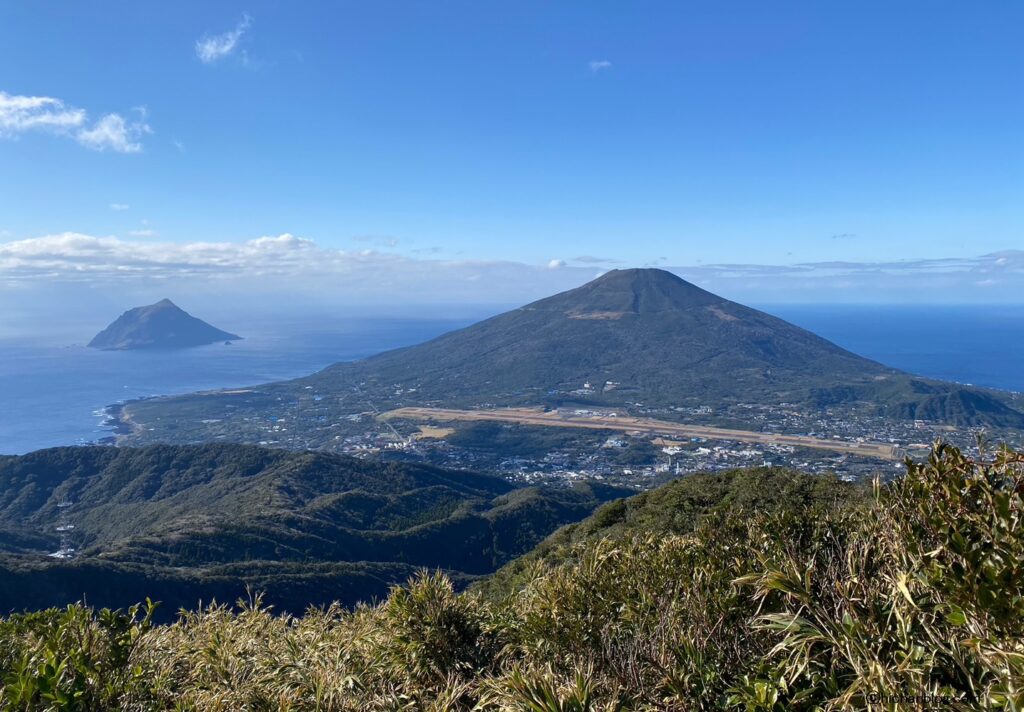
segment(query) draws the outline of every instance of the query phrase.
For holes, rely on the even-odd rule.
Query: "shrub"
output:
[[[112,709],[125,696],[147,697],[145,671],[131,660],[145,633],[149,630],[155,606],[148,600],[144,606],[134,605],[126,612],[104,609],[95,612],[80,606],[70,606],[63,610],[55,609],[14,617],[0,625],[0,678],[3,684],[0,700],[3,709],[22,710],[47,709],[97,711]]]
[[[887,709],[894,700],[935,700],[946,708],[1020,710],[1024,705],[1024,531],[1022,493],[1024,458],[1003,448],[990,462],[973,462],[955,448],[938,444],[926,463],[907,462],[907,476],[878,491],[877,503],[863,519],[845,524],[854,530],[847,543],[833,551],[762,562],[761,571],[740,580],[755,587],[755,597],[763,601],[781,594],[783,610],[761,617],[759,627],[781,636],[773,651],[774,666],[762,684],[773,684],[783,691],[780,698],[806,705]],[[737,688],[734,701],[752,704],[749,691]]]

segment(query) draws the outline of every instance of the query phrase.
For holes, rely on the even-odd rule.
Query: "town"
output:
[[[1024,441],[1022,432],[1006,429],[955,428],[942,423],[886,417],[859,407],[808,408],[785,402],[774,405],[741,402],[723,405],[649,406],[639,403],[610,407],[585,402],[578,388],[553,395],[560,401],[558,406],[504,409],[491,402],[456,411],[440,409],[441,402],[413,408],[416,388],[395,387],[382,398],[370,396],[364,383],[347,393],[326,395],[307,385],[297,397],[250,390],[238,390],[230,423],[221,423],[218,418],[204,418],[195,425],[222,440],[241,440],[266,446],[334,451],[362,458],[418,462],[497,474],[519,483],[542,484],[592,480],[638,488],[653,487],[671,478],[692,473],[764,466],[787,467],[815,473],[832,472],[847,480],[892,477],[903,470],[903,457],[922,457],[935,440],[945,440],[975,455],[987,440],[1019,447]],[[249,398],[277,404],[256,416],[244,406]],[[183,422],[181,437],[188,437],[188,429]]]

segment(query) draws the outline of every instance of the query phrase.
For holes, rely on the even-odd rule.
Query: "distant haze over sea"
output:
[[[18,454],[45,447],[88,442],[110,435],[102,426],[101,409],[115,402],[147,396],[240,386],[305,375],[337,361],[361,358],[387,349],[414,344],[504,310],[497,306],[459,309],[458,314],[439,309],[430,314],[352,318],[284,319],[257,321],[220,314],[217,323],[246,337],[243,342],[170,352],[101,352],[83,348],[93,334],[80,326],[64,325],[57,331],[2,335],[0,348],[0,454]],[[759,308],[808,329],[852,351],[894,367],[924,376],[1024,392],[1024,371],[1019,354],[1024,353],[1024,309],[1012,306],[906,306],[768,305]]]
[[[759,308],[816,333],[851,351],[904,371],[944,380],[1015,391],[1024,391],[1024,308],[1018,305],[921,306],[831,305],[776,305]]]

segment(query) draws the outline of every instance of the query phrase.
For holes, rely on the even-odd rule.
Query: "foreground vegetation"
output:
[[[1024,693],[1024,457],[1005,449],[973,462],[951,447],[937,446],[927,462],[908,465],[906,477],[877,487],[872,497],[792,497],[785,506],[759,507],[756,496],[702,510],[694,524],[652,532],[652,511],[669,512],[672,498],[648,496],[650,507],[631,504],[599,511],[583,531],[607,530],[608,536],[562,535],[556,556],[534,558],[502,587],[457,594],[445,576],[423,573],[374,607],[312,609],[300,617],[276,616],[256,598],[231,609],[219,605],[182,615],[172,625],[152,625],[150,605],[118,613],[74,606],[12,617],[0,624],[2,710],[522,710],[526,712],[723,709],[1023,709]]]

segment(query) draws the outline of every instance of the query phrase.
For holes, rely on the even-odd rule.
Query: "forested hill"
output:
[[[487,573],[530,548],[562,524],[585,517],[596,505],[629,492],[605,486],[518,489],[498,478],[419,465],[369,462],[332,454],[275,450],[251,446],[221,444],[198,446],[154,446],[138,449],[99,447],[54,448],[0,461],[0,611],[63,604],[84,598],[100,605],[125,605],[157,588],[169,611],[215,597],[230,600],[245,594],[247,584],[267,592],[268,600],[291,611],[338,599],[350,603],[384,595],[390,584],[402,580],[418,567],[443,568],[458,579]],[[60,561],[46,555],[73,546],[74,558]]]
[[[869,500],[870,490],[866,483],[847,483],[832,475],[815,475],[779,468],[755,468],[712,473],[701,473],[676,479],[656,489],[605,504],[584,520],[566,525],[546,539],[529,553],[510,562],[474,586],[490,598],[499,599],[516,591],[539,564],[548,567],[566,564],[583,547],[591,546],[604,539],[623,541],[640,536],[672,536],[689,534],[715,516],[726,512],[767,515],[801,510],[811,519],[831,511],[848,509]]]

